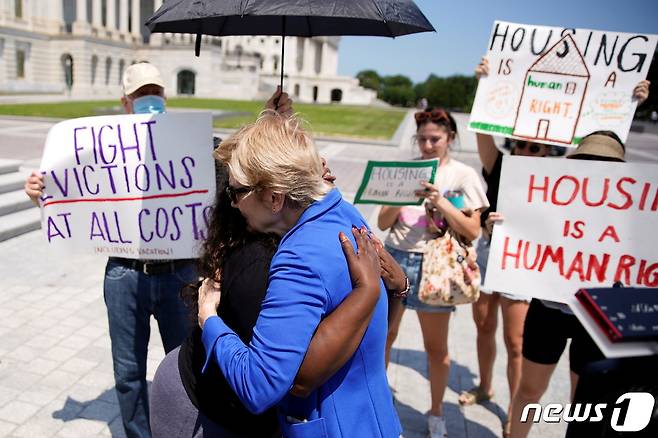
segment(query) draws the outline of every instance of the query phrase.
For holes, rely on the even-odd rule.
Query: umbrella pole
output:
[[[286,17],[285,14],[282,18],[282,46],[281,57],[280,80],[280,87],[282,93],[283,91],[284,69],[284,62],[285,48],[286,26]]]

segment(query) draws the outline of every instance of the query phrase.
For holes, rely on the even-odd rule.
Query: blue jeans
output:
[[[104,300],[107,308],[114,370],[115,384],[123,425],[128,438],[150,438],[148,397],[146,377],[146,370],[148,343],[150,335],[150,316],[153,315],[157,321],[165,351],[168,352],[180,345],[191,329],[191,322],[188,313],[179,296],[182,286],[197,281],[197,276],[195,262],[181,263],[174,272],[162,274],[149,275],[127,266],[119,260],[110,257],[106,267],[104,281]]]

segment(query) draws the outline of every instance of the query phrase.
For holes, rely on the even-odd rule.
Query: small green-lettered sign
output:
[[[368,161],[366,169],[361,184],[355,198],[354,203],[390,205],[422,205],[423,199],[415,196],[414,192],[421,189],[420,181],[426,181],[433,184],[439,161],[435,160],[409,161]]]

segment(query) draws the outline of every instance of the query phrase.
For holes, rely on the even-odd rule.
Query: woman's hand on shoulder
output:
[[[381,268],[381,277],[383,280],[387,291],[393,292],[393,296],[400,297],[405,296],[407,291],[408,280],[402,268],[394,258],[386,249],[381,241],[373,234],[372,239],[378,252]]]
[[[217,309],[220,302],[221,296],[220,283],[210,278],[206,278],[202,283],[199,289],[198,306],[198,322],[201,329],[203,329],[205,322],[209,317],[217,315]]]

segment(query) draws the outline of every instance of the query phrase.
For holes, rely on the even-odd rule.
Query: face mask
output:
[[[133,113],[138,114],[156,114],[165,112],[165,101],[162,97],[154,95],[148,95],[137,98],[133,102]]]

